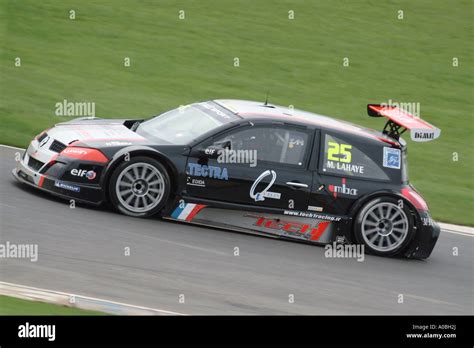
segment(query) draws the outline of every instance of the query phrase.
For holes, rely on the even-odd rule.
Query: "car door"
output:
[[[314,138],[314,130],[306,127],[284,123],[250,123],[245,126],[241,126],[213,137],[194,147],[188,159],[186,171],[187,176],[186,191],[189,196],[232,204],[233,203],[270,208],[306,210],[312,181],[312,173],[307,168]]]

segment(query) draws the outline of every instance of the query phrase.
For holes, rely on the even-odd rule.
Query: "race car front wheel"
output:
[[[396,255],[402,251],[414,237],[413,218],[410,210],[403,201],[397,200],[391,197],[378,197],[366,203],[358,213],[355,220],[354,227],[354,231],[357,242],[365,245],[365,247],[370,253],[383,256],[391,256]]]
[[[136,217],[147,217],[158,213],[164,206],[169,196],[170,188],[170,181],[169,176],[164,166],[156,160],[148,157],[136,157],[121,163],[113,172],[109,182],[109,187],[110,199],[115,208],[124,214]]]

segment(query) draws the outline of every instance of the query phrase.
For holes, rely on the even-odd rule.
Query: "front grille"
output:
[[[59,153],[63,151],[63,150],[68,146],[56,140],[54,140],[50,146],[49,149],[52,151]]]
[[[37,140],[38,140],[38,144],[39,143],[49,135],[45,132],[43,133],[39,136]]]
[[[34,170],[37,171],[44,165],[44,163],[30,156],[28,163],[28,166]]]

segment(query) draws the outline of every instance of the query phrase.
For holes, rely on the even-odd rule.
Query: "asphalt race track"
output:
[[[460,314],[473,315],[473,236],[443,232],[431,257],[426,260],[389,259],[367,255],[362,263],[352,259],[331,259],[324,256],[324,248],[297,243],[153,219],[136,219],[114,213],[107,208],[81,206],[71,209],[68,202],[20,185],[10,173],[14,165],[14,153],[22,151],[0,146],[1,242],[38,244],[39,256],[37,263],[26,259],[0,259],[0,280],[7,282],[95,297],[188,314]],[[185,303],[178,303],[180,293],[185,295]],[[459,247],[459,256],[453,256],[453,247]],[[123,255],[125,247],[130,247],[130,256]],[[234,247],[239,247],[240,255],[234,257]],[[294,294],[294,303],[289,303],[289,294]],[[403,303],[398,303],[399,294],[403,294]]]

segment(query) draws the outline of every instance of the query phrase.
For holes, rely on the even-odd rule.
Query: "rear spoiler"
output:
[[[367,107],[368,115],[372,117],[386,117],[388,120],[383,129],[383,133],[397,140],[406,130],[410,130],[411,140],[419,142],[424,142],[434,140],[440,136],[441,130],[427,122],[395,106],[391,106],[376,104],[368,104]]]

